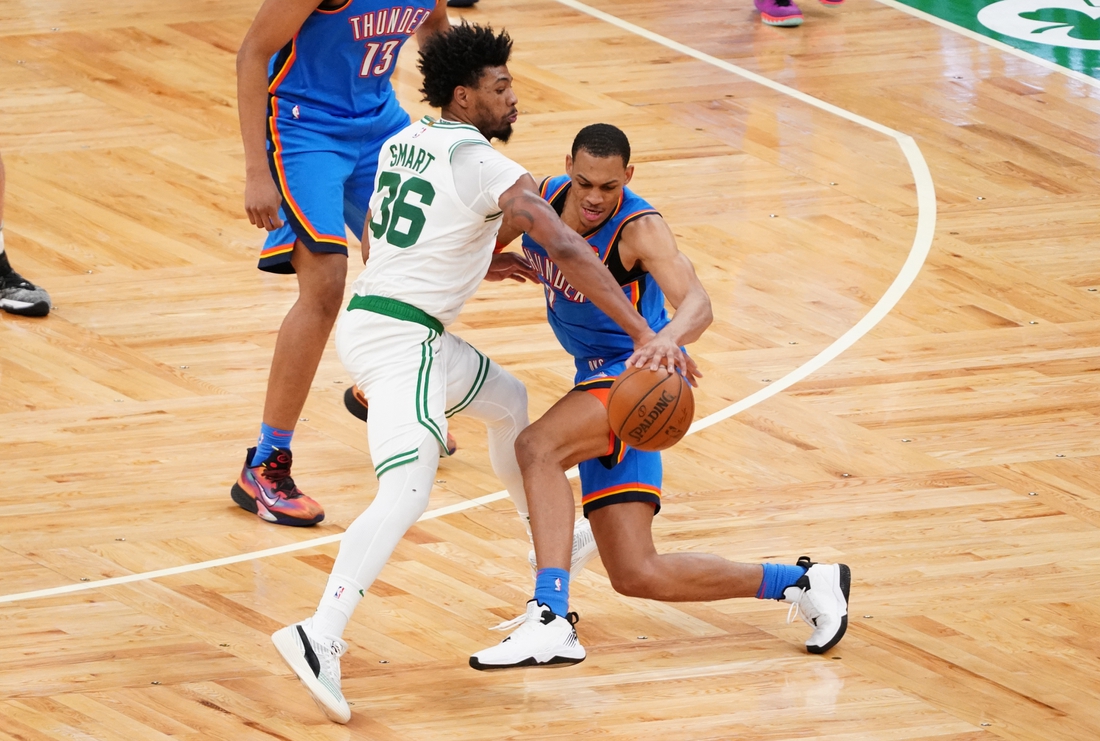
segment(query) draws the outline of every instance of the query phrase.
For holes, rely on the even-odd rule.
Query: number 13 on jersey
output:
[[[382,44],[371,42],[366,44],[366,49],[359,77],[383,76],[389,71],[395,59],[394,52],[401,42],[397,40],[389,40]],[[377,55],[378,63],[374,64]]]

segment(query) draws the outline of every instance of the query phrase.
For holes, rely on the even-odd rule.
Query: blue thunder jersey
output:
[[[617,359],[623,359],[633,353],[634,345],[631,337],[586,297],[571,286],[541,246],[525,234],[522,240],[524,252],[539,274],[546,296],[548,320],[562,347],[574,358],[578,373],[587,375]],[[616,209],[601,225],[583,235],[623,289],[627,297],[654,331],[658,332],[669,322],[663,293],[651,275],[638,267],[628,269],[623,266],[619,254],[619,242],[623,226],[641,217],[658,213],[651,205],[625,187]],[[571,182],[567,174],[543,181],[539,192],[561,215]]]
[[[355,118],[370,116],[394,97],[390,79],[401,47],[435,8],[435,0],[401,0],[401,4],[371,0],[348,0],[336,9],[315,9],[291,41],[271,59],[269,66],[269,94],[292,105],[300,104],[338,117]]]

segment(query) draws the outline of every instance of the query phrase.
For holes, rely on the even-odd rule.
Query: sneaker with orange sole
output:
[[[274,449],[267,459],[256,466],[250,465],[257,448],[249,448],[241,474],[231,491],[232,498],[241,508],[258,515],[263,520],[278,524],[292,526],[312,526],[324,520],[324,512],[321,506],[298,489],[290,474],[292,455],[290,450]]]

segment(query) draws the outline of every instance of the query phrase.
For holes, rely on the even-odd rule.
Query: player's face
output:
[[[516,107],[518,100],[512,86],[512,78],[506,66],[486,68],[483,72],[477,88],[471,90],[472,116],[477,128],[488,139],[496,138],[503,142],[507,141],[512,133],[512,124],[517,120],[518,112]]]
[[[595,226],[607,218],[616,207],[621,196],[623,189],[630,180],[633,173],[633,166],[625,166],[620,156],[597,157],[581,148],[575,158],[566,155],[566,170],[571,179],[573,195],[571,206],[583,224]]]

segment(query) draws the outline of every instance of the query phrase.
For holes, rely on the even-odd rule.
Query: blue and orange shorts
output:
[[[586,518],[595,510],[609,505],[627,502],[646,502],[654,505],[654,514],[658,513],[661,507],[662,461],[660,452],[641,451],[633,448],[611,433],[605,455],[579,463],[583,510]],[[616,378],[625,370],[625,358],[616,362],[605,365],[594,371],[578,371],[574,391],[587,392],[598,398],[606,408],[609,391]]]
[[[409,116],[392,96],[374,115],[356,118],[341,117],[271,95],[269,99],[268,137],[268,157],[272,175],[283,197],[280,213],[285,225],[268,233],[260,258],[259,269],[275,273],[294,273],[290,260],[295,243],[298,239],[312,252],[348,254],[345,224],[360,240],[373,191],[380,149],[386,140],[410,123]]]

